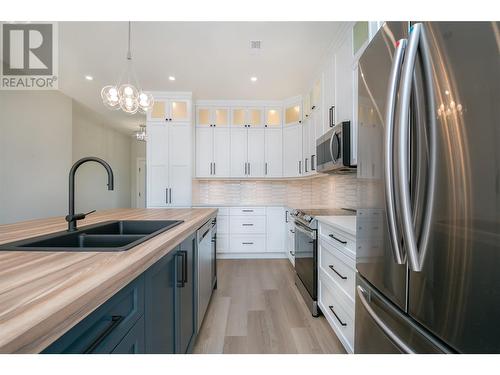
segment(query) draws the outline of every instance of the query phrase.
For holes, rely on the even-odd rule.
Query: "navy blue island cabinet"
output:
[[[175,249],[154,264],[142,274],[123,288],[82,321],[43,351],[43,353],[77,353],[112,354],[153,353],[166,354],[191,352],[196,337],[195,270],[195,251],[196,241],[193,233]]]

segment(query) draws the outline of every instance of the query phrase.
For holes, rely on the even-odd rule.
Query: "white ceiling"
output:
[[[144,90],[167,91],[192,91],[195,99],[247,99],[278,100],[299,94],[311,82],[323,56],[342,26],[342,22],[132,22],[132,56],[137,77]],[[139,123],[144,121],[144,115],[129,116],[119,111],[111,111],[104,107],[100,99],[100,90],[104,85],[116,83],[125,66],[125,58],[127,46],[127,22],[60,22],[59,27],[59,77],[59,88],[66,94],[104,116],[105,121],[111,125],[128,132],[136,129]],[[260,53],[251,53],[249,40],[262,40],[262,47]],[[258,81],[254,84],[250,80],[250,76],[258,76]],[[94,76],[93,82],[85,80],[85,75]],[[176,76],[176,81],[168,81],[169,75]]]

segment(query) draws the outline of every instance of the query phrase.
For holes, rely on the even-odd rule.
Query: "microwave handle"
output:
[[[334,164],[336,160],[335,159],[333,155],[333,140],[336,135],[335,132],[334,132],[330,138],[329,149],[332,162],[334,162]]]

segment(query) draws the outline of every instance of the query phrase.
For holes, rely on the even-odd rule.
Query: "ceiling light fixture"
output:
[[[124,73],[121,76],[117,84],[105,86],[101,91],[101,97],[105,106],[112,110],[116,110],[120,109],[126,113],[130,114],[134,114],[139,111],[145,113],[153,107],[154,99],[152,95],[141,90],[139,87],[138,83],[132,63],[132,56],[130,47],[131,33],[131,23],[129,20],[128,25],[128,49],[126,57],[127,63]]]
[[[86,80],[91,81],[93,80],[93,76],[87,75],[85,77]]]
[[[169,76],[168,78],[170,81],[174,81],[177,79],[173,76]]]
[[[253,82],[256,82],[257,81],[257,77],[254,76],[249,79]]]

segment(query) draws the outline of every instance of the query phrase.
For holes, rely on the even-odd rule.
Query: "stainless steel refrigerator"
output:
[[[355,347],[356,353],[431,353],[435,352],[500,353],[500,26],[498,22],[388,22],[378,32],[360,59],[358,72],[358,171],[360,208],[357,212],[357,269]]]

